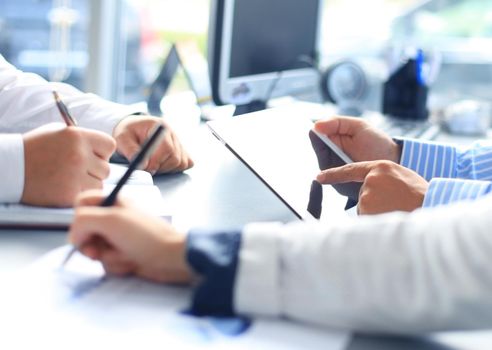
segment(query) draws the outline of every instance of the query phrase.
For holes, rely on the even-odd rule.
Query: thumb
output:
[[[350,117],[335,117],[325,120],[316,122],[314,126],[315,130],[329,137],[332,136],[353,136],[363,127],[365,122],[358,118]]]
[[[317,177],[317,181],[323,184],[333,184],[353,182],[364,182],[365,178],[372,170],[376,163],[377,162],[358,162],[356,163],[348,164],[344,166],[336,168],[328,169],[321,172]]]

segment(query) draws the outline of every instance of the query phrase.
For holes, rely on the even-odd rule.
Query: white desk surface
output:
[[[179,127],[175,127],[196,162],[195,167],[183,174],[156,176],[155,183],[160,188],[164,198],[172,203],[176,210],[173,219],[178,227],[183,228],[199,226],[239,227],[251,221],[286,221],[296,220],[295,216],[236,158],[210,134],[206,127],[198,127],[193,123],[193,127],[185,123],[186,132],[181,132]],[[66,240],[64,232],[47,232],[0,230],[0,275],[9,273],[30,263],[49,251],[64,244]],[[391,349],[480,349],[491,348],[486,344],[492,344],[492,332],[462,335],[452,333],[448,338],[436,340],[431,337],[421,338],[380,337],[356,335],[349,346],[349,350],[376,349],[380,350]],[[263,203],[259,209],[257,203]]]

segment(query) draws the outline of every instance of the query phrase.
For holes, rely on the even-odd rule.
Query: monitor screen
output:
[[[316,69],[305,62],[315,58],[319,47],[322,6],[323,0],[212,0],[211,22],[209,40],[209,61],[214,102],[218,104],[233,104],[239,106],[245,106],[259,102],[259,105],[266,104],[269,99],[284,96],[296,96],[316,93],[319,88],[319,77]]]
[[[301,62],[302,58],[308,57],[314,59],[316,53],[317,23],[319,0],[235,0],[232,29],[230,72],[230,77],[240,77],[307,67],[306,63]]]

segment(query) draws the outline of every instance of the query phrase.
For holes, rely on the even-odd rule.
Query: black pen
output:
[[[75,119],[70,114],[68,109],[61,99],[59,95],[56,91],[52,91],[55,101],[59,111],[67,126],[77,126],[77,123]]]
[[[130,163],[128,168],[124,175],[120,179],[110,194],[103,201],[100,206],[105,207],[113,206],[116,201],[118,193],[123,187],[133,173],[147,157],[151,155],[156,146],[158,146],[159,142],[165,134],[165,126],[161,124],[153,131],[151,135],[145,142],[141,148],[139,152],[133,159]],[[74,246],[68,254],[62,263],[61,267],[63,268],[67,263],[73,255],[74,253],[78,251],[80,247]]]

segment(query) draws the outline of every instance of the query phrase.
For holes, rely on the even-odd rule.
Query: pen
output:
[[[76,121],[71,115],[68,110],[68,109],[61,99],[59,95],[56,91],[52,91],[55,101],[59,111],[67,126],[77,126],[77,122]]]
[[[132,174],[146,158],[152,154],[154,149],[159,143],[165,133],[165,126],[161,124],[153,131],[151,135],[145,142],[138,153],[133,159],[130,163],[128,168],[124,174],[120,179],[110,194],[103,201],[100,206],[103,207],[107,207],[112,206],[116,202],[117,196],[119,192],[128,180]],[[67,255],[62,263],[61,267],[63,268],[71,258],[75,252],[79,250],[81,247],[74,246]]]

